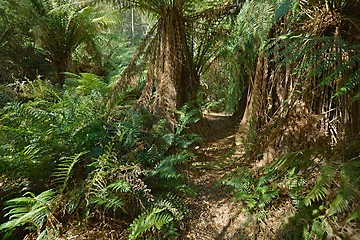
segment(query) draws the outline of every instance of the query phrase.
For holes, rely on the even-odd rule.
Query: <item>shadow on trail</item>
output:
[[[187,204],[191,212],[191,215],[185,224],[187,229],[182,233],[182,239],[213,239],[233,239],[237,234],[236,227],[245,221],[245,216],[238,212],[239,206],[232,204],[230,196],[220,185],[220,181],[223,176],[233,170],[233,166],[236,149],[235,142],[235,135],[238,124],[231,116],[222,114],[209,113],[204,115],[201,125],[201,133],[205,141],[204,145],[198,147],[195,151],[196,156],[191,163],[187,174],[189,183],[193,185],[197,190],[197,196],[187,198]]]
[[[204,118],[202,121],[203,128],[202,132],[203,136],[207,142],[211,143],[230,136],[235,134],[238,126],[239,120],[234,118],[230,115],[228,115],[217,113],[206,113],[205,115],[204,113]]]

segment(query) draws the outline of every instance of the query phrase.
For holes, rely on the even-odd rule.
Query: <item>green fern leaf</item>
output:
[[[161,198],[153,204],[153,207],[161,209],[165,209],[170,212],[176,221],[178,221],[182,220],[187,213],[187,208],[184,202],[179,198],[169,193],[163,198]]]
[[[55,182],[61,185],[60,190],[60,192],[63,192],[67,186],[67,184],[69,180],[72,175],[72,171],[77,162],[80,160],[81,156],[85,155],[85,154],[89,152],[85,151],[70,157],[65,157],[59,160],[61,161],[58,165],[53,174],[53,177],[55,177],[54,182]]]
[[[168,213],[164,212],[165,209],[153,208],[151,211],[145,212],[141,214],[138,218],[136,218],[130,226],[129,231],[130,231],[129,238],[130,240],[134,240],[136,239],[143,234],[148,231],[153,227],[155,227],[159,230],[161,229],[163,225],[167,224],[173,221],[173,217]]]
[[[324,199],[328,192],[328,188],[332,180],[336,169],[332,166],[327,165],[327,166],[322,167],[320,176],[318,177],[315,184],[311,190],[305,198],[304,197],[304,202],[306,206],[310,206],[314,201],[319,201],[323,199]]]
[[[355,209],[356,210],[352,212],[348,218],[346,218],[345,223],[348,223],[353,220],[360,218],[360,206],[359,206]]]
[[[338,194],[332,202],[331,201],[330,207],[328,210],[327,215],[330,216],[334,214],[344,212],[349,206],[349,202],[342,194]]]
[[[187,151],[182,152],[175,155],[171,155],[161,160],[156,166],[154,171],[152,171],[152,175],[158,175],[163,178],[172,178],[176,179],[177,178],[181,178],[182,175],[177,171],[175,167],[180,164],[185,163],[190,157],[194,157],[192,153]]]
[[[131,190],[131,185],[125,181],[123,180],[118,180],[114,182],[107,186],[107,188],[113,190],[117,192],[130,192]]]
[[[39,230],[43,227],[48,219],[48,217],[51,212],[50,206],[50,202],[54,198],[55,194],[53,190],[48,190],[43,192],[36,196],[32,193],[27,193],[22,197],[17,198],[6,201],[6,210],[9,209],[9,210],[6,216],[10,216],[9,221],[4,223],[0,225],[0,231],[10,231],[15,228],[21,226],[29,224],[35,226]],[[26,195],[31,195],[27,198]]]

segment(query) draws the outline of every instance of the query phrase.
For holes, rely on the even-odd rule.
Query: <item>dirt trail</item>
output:
[[[225,239],[237,239],[237,234],[236,227],[245,222],[245,215],[239,211],[239,206],[232,203],[230,195],[226,193],[219,183],[220,179],[234,168],[233,164],[234,159],[238,158],[240,153],[236,151],[235,142],[236,123],[232,121],[230,116],[215,114],[206,114],[205,116],[207,127],[204,136],[207,142],[196,150],[196,157],[189,168],[188,173],[189,182],[194,185],[198,192],[197,196],[186,199],[191,212],[190,218],[185,222],[186,230],[182,235],[184,239],[204,240]]]

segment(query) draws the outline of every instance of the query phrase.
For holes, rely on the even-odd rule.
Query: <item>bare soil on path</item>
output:
[[[203,240],[238,239],[239,237],[237,227],[246,221],[246,216],[240,210],[240,206],[232,203],[231,197],[223,188],[220,183],[221,179],[235,168],[234,163],[241,153],[237,149],[235,145],[235,137],[237,124],[230,116],[212,113],[204,115],[205,130],[203,134],[205,141],[204,145],[195,150],[196,157],[191,163],[187,172],[188,181],[197,189],[197,195],[186,199],[188,205],[190,209],[190,216],[184,223],[185,229],[181,234],[181,239]]]

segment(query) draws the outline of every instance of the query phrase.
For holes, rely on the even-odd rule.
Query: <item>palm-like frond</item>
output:
[[[55,71],[59,74],[66,72],[75,71],[76,67],[73,61],[73,55],[78,48],[85,45],[84,52],[91,56],[98,53],[96,47],[97,43],[96,40],[102,30],[111,26],[114,22],[114,16],[113,12],[98,5],[89,5],[71,0],[61,1],[63,0],[39,1],[27,0],[22,2],[14,1],[9,1],[14,9],[18,9],[18,13],[32,19],[31,24],[31,36],[40,53],[51,63]],[[64,82],[64,76],[60,75],[58,82],[61,86]]]
[[[229,13],[232,6],[228,5],[225,7],[215,7],[198,15],[194,13],[196,4],[192,4],[191,1],[178,1],[174,0],[170,1],[156,0],[158,1],[136,1],[135,6],[156,14],[158,19],[154,26],[149,32],[139,47],[134,57],[130,62],[122,77],[116,82],[114,91],[108,102],[108,106],[111,106],[119,90],[124,83],[129,82],[131,70],[142,56],[148,64],[147,80],[138,104],[146,106],[150,111],[166,118],[171,123],[173,128],[177,125],[175,119],[174,112],[189,101],[195,100],[196,94],[199,87],[199,77],[207,68],[210,63],[216,58],[216,54],[220,48],[221,42],[218,31],[220,24],[217,19],[213,18],[215,14],[225,15]]]

